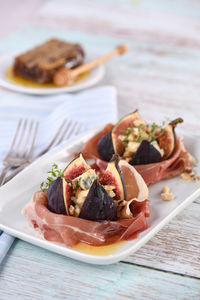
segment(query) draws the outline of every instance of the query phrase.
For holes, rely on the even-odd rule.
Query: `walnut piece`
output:
[[[161,193],[161,197],[163,201],[170,201],[174,199],[174,194],[172,193]]]
[[[188,167],[189,168],[186,168],[182,174],[180,176],[181,178],[188,181],[189,182],[195,182],[199,180],[200,180],[200,177],[196,175],[192,169]]]
[[[174,199],[174,197],[175,197],[173,193],[170,193],[170,188],[168,186],[164,186],[162,189],[161,198],[163,201],[170,201]]]

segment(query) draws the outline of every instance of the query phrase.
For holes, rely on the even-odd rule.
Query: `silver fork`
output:
[[[68,121],[64,120],[60,127],[58,129],[56,133],[50,141],[48,145],[41,151],[38,153],[36,157],[23,165],[15,169],[12,173],[12,174],[7,177],[6,178],[6,182],[10,180],[11,179],[24,168],[30,163],[45,153],[51,148],[59,144],[65,139],[69,138],[78,134],[81,128],[82,124],[79,123],[75,121]],[[6,246],[6,250],[4,251],[4,255],[1,255],[0,259],[0,263],[1,263],[11,246],[15,238],[9,235],[4,232],[0,231],[1,238],[4,239],[6,238],[7,242]],[[14,142],[10,143],[13,144],[13,143]],[[10,148],[9,151],[10,153]]]
[[[19,121],[13,138],[9,149],[7,153],[7,154],[3,160],[3,165],[5,166],[2,171],[0,177],[0,186],[4,184],[5,178],[8,171],[21,165],[28,162],[31,158],[38,129],[38,121],[22,119],[19,120]]]
[[[58,129],[55,134],[44,149],[41,150],[34,158],[15,169],[9,176],[7,176],[4,182],[6,182],[10,180],[27,166],[41,156],[46,153],[52,148],[58,145],[63,141],[66,139],[68,139],[73,136],[75,136],[79,133],[82,126],[83,125],[79,122],[65,119],[62,123]]]

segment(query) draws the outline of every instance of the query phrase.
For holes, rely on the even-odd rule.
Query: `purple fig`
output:
[[[59,177],[51,183],[47,191],[48,209],[52,212],[59,214],[67,215],[66,214],[66,210],[64,202],[63,191],[63,186],[62,179],[63,178]]]
[[[95,180],[92,185],[88,193],[81,210],[79,217],[84,219],[96,221],[107,220],[116,220],[117,218],[117,208],[115,203],[111,197],[109,195],[101,184],[96,180]]]
[[[161,161],[162,159],[160,152],[148,141],[147,140],[143,140],[137,150],[133,156],[132,160],[130,162],[131,165],[139,165],[153,163]]]

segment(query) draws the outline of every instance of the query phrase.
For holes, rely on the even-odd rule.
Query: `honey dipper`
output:
[[[75,81],[78,76],[83,73],[88,71],[113,57],[120,54],[121,55],[125,53],[125,52],[129,50],[129,46],[124,44],[125,45],[120,45],[116,47],[117,48],[107,54],[96,59],[88,63],[87,63],[75,68],[76,69],[71,69],[63,68],[57,71],[54,76],[53,81],[56,86],[63,86],[69,84],[70,84]]]

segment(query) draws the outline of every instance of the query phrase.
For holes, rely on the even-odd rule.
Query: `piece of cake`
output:
[[[84,51],[81,45],[69,43],[54,39],[52,39],[38,46],[31,50],[27,51],[27,52],[16,57],[14,62],[13,71],[14,75],[19,76],[32,81],[39,83],[48,83],[53,81],[53,77],[56,72],[60,69],[64,67],[71,69],[76,67],[83,63],[84,57]]]

